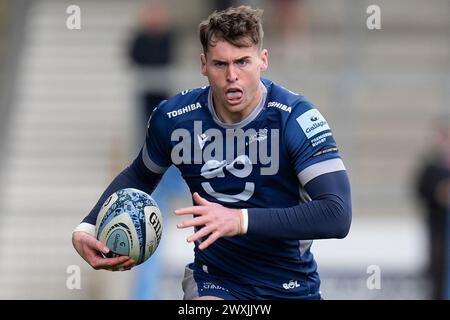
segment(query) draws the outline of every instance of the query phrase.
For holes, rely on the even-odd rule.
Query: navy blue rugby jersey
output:
[[[260,79],[264,94],[259,104],[249,116],[238,124],[228,124],[221,122],[214,110],[210,87],[187,90],[160,104],[154,111],[149,121],[149,128],[142,156],[146,167],[153,172],[162,173],[172,164],[176,165],[192,192],[197,192],[208,200],[232,208],[287,208],[309,200],[302,187],[309,181],[320,175],[340,169],[344,170],[330,127],[319,111],[303,96],[292,92],[266,79]],[[295,240],[284,239],[282,233],[278,239],[248,235],[221,238],[205,250],[199,250],[196,243],[194,265],[199,269],[227,280],[228,286],[246,287],[252,295],[286,298],[295,298],[317,294],[320,282],[315,261],[310,251],[311,241],[307,239]]]

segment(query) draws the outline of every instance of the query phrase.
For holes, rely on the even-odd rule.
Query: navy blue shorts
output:
[[[321,296],[320,292],[315,293],[302,296],[294,295],[282,297],[280,295],[278,298],[269,292],[260,288],[250,287],[247,285],[238,284],[234,281],[225,277],[217,277],[205,270],[206,266],[202,268],[191,263],[185,267],[185,273],[182,285],[184,293],[184,300],[195,300],[205,296],[212,296],[226,300],[248,300],[271,299],[292,299],[315,300],[320,300]]]
[[[216,281],[212,280],[207,273],[197,270],[194,278],[194,271],[191,265],[187,265],[185,269],[185,273],[182,285],[184,293],[183,300],[194,300],[204,296],[212,296],[220,298],[226,300],[237,300],[238,298],[233,295],[223,284],[220,284]]]

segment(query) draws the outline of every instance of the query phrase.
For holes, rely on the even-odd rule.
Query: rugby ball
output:
[[[110,195],[101,208],[97,217],[95,230],[97,239],[103,242],[110,250],[109,257],[120,256],[126,255],[134,259],[137,265],[146,261],[156,250],[160,242],[162,234],[162,218],[160,210],[157,204],[151,196],[141,190],[130,188],[119,190]]]

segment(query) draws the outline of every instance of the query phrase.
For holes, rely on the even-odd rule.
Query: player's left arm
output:
[[[188,242],[192,242],[208,236],[198,247],[204,249],[220,237],[244,234],[278,238],[302,240],[307,239],[344,238],[349,232],[352,216],[351,195],[349,179],[344,165],[337,151],[337,147],[328,124],[321,114],[310,104],[303,99],[293,111],[286,125],[284,142],[290,155],[300,183],[310,196],[311,201],[286,208],[254,208],[239,210],[226,208],[218,204],[209,202],[198,195],[194,195],[194,200],[197,206],[176,210],[175,214],[182,215],[193,214],[198,217],[181,222],[177,227],[182,228],[196,226],[205,226],[188,238]]]
[[[248,234],[271,237],[301,240],[335,238],[344,238],[349,232],[352,216],[351,193],[350,183],[345,166],[341,158],[329,124],[320,112],[310,103],[305,99],[301,99],[292,112],[286,123],[283,139],[283,145],[285,145],[301,186],[306,190],[311,200],[288,208],[262,208],[248,209]]]
[[[349,233],[352,215],[350,183],[345,169],[340,171],[329,172],[318,176],[306,183],[305,188],[312,200],[309,202],[286,208],[268,208],[230,209],[216,203],[210,202],[195,193],[193,198],[196,206],[175,210],[176,215],[196,215],[196,217],[177,224],[180,229],[194,226],[204,226],[186,239],[190,243],[202,238],[208,236],[199,246],[200,249],[205,249],[220,237],[247,234],[268,237],[300,240],[307,239],[344,238]]]
[[[349,233],[352,217],[351,192],[348,175],[344,169],[339,171],[329,172],[318,176],[306,183],[304,187],[311,198],[311,201],[288,208],[256,208],[248,209],[248,234],[300,240],[309,239],[344,238]]]

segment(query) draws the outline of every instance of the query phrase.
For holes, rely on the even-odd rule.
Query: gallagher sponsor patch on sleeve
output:
[[[307,137],[309,139],[314,136],[322,132],[330,129],[329,125],[325,119],[317,109],[312,109],[299,116],[296,120],[300,126]]]

